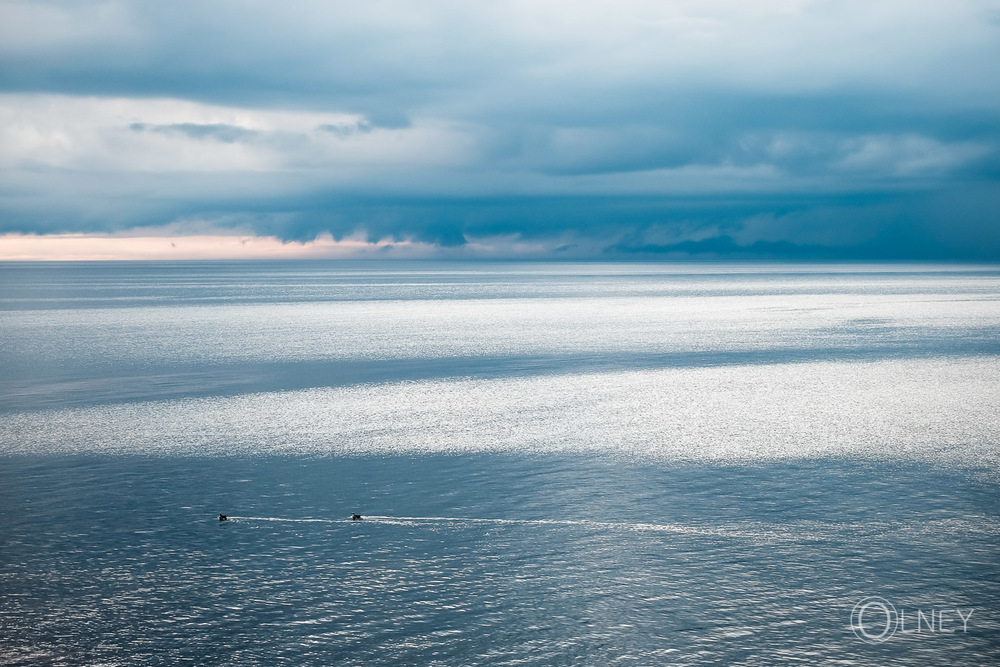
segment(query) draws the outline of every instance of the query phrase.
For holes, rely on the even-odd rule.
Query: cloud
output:
[[[995,197],[1000,173],[1000,81],[991,70],[1000,57],[1000,9],[990,0],[940,2],[817,2],[812,0],[628,2],[405,2],[169,3],[86,0],[0,2],[0,233],[106,233],[196,218],[296,243],[324,235],[428,244],[449,252],[490,239],[522,239],[504,246],[596,255],[700,251],[714,243],[718,252],[787,252],[896,255],[1000,258]]]
[[[130,129],[137,132],[151,132],[168,135],[178,133],[194,139],[209,139],[227,143],[248,142],[259,136],[259,132],[237,126],[219,123],[209,124],[187,123],[178,123],[166,125],[154,125],[136,122],[129,125]]]

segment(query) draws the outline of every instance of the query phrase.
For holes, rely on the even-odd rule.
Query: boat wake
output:
[[[419,517],[410,516],[364,515],[361,521],[352,521],[350,515],[342,519],[263,517],[235,516],[228,515],[229,521],[299,523],[316,523],[333,524],[348,523],[356,525],[370,524],[416,526],[442,525],[454,528],[469,526],[562,526],[596,530],[625,530],[638,531],[714,535],[725,535],[727,531],[717,527],[699,527],[676,524],[670,524],[594,521],[596,520],[493,518],[426,516]]]

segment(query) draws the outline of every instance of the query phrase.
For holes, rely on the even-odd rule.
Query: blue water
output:
[[[1000,661],[1000,336],[1000,271],[993,267],[905,265],[301,263],[3,264],[0,276],[0,664],[787,664],[994,664]],[[853,605],[874,594],[907,611],[974,610],[964,632],[897,632],[887,642],[865,643],[850,628]]]

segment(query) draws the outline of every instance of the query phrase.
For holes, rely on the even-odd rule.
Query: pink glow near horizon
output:
[[[179,236],[127,236],[68,234],[36,235],[0,235],[0,261],[144,260],[195,259],[261,259],[344,258],[391,254],[393,256],[422,256],[428,248],[424,244],[409,242],[393,243],[383,242],[371,243],[356,239],[335,240],[328,236],[303,243],[281,241],[274,237],[219,235],[208,234]]]

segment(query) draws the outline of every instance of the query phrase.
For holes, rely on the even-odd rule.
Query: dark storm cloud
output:
[[[857,257],[999,259],[1000,85],[991,64],[1000,60],[1000,12],[987,1],[866,3],[740,2],[714,0],[697,3],[373,3],[7,2],[0,5],[0,109],[4,124],[0,232],[106,231],[195,219],[301,241],[329,231],[336,239],[361,231],[370,239],[423,240],[450,250],[490,236],[539,242],[555,255]]]

